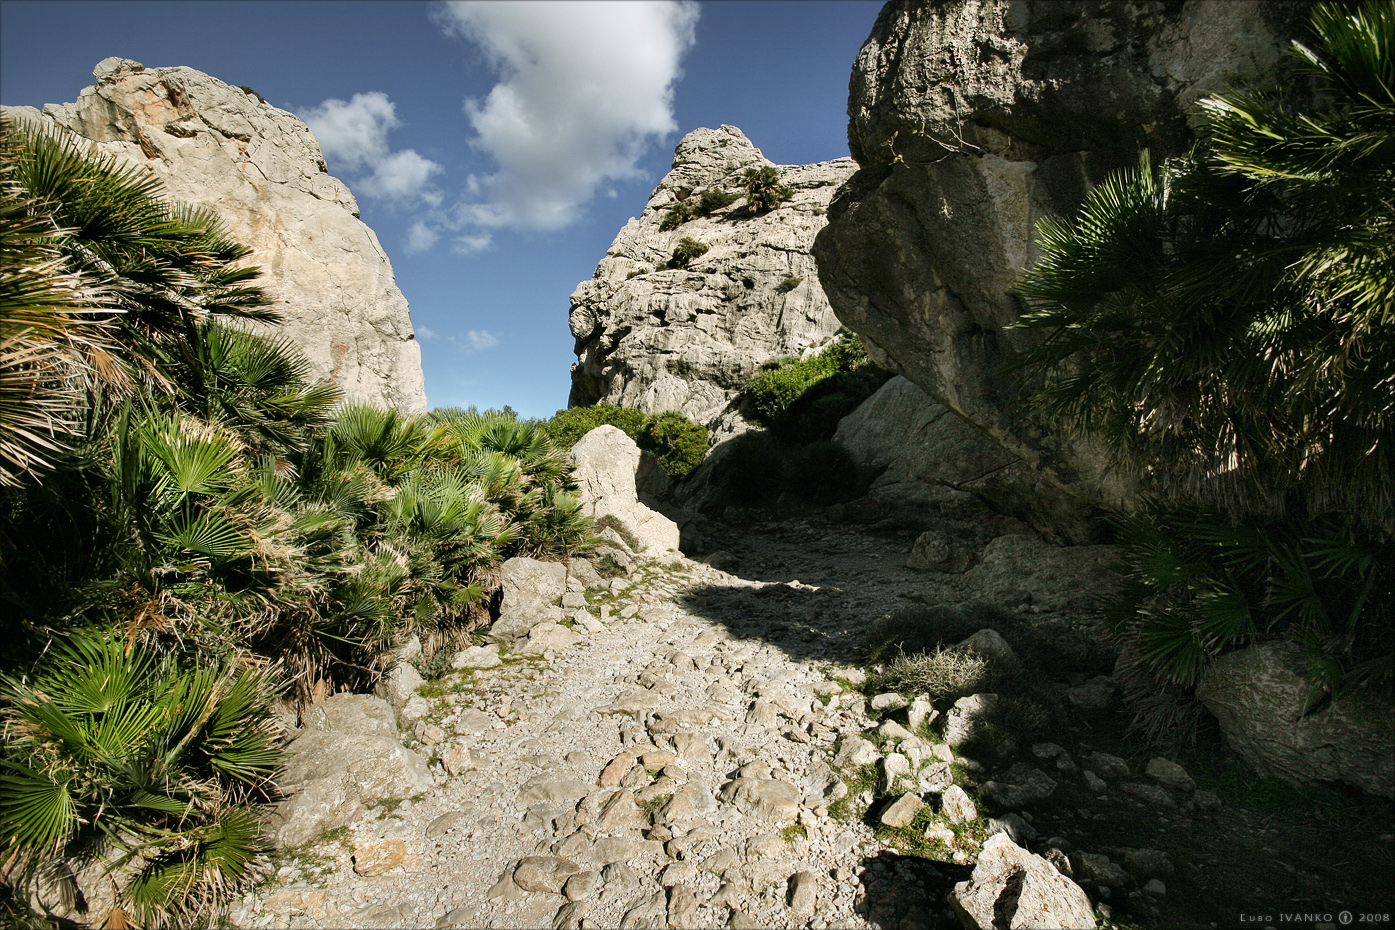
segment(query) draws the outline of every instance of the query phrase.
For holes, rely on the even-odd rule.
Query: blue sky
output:
[[[738,125],[775,163],[802,164],[846,156],[846,94],[852,63],[882,4],[876,0],[640,4],[434,3],[309,0],[294,2],[3,0],[0,4],[0,104],[38,106],[75,100],[97,62],[110,55],[135,59],[150,67],[188,65],[234,85],[249,85],[273,104],[306,118],[318,132],[332,173],[348,182],[392,260],[420,337],[429,404],[512,408],[525,415],[546,416],[566,405],[573,343],[567,324],[570,291],[591,273],[620,226],[641,211],[681,135],[699,126]]]

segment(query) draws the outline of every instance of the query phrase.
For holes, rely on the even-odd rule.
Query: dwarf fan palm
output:
[[[1295,51],[1324,94],[1324,105],[1302,111],[1283,99],[1258,94],[1206,100],[1210,139],[1190,157],[1171,164],[1156,178],[1145,156],[1137,171],[1115,175],[1090,193],[1076,221],[1045,220],[1037,230],[1043,258],[1019,288],[1033,309],[1020,324],[1047,334],[1020,362],[1046,373],[1043,407],[1048,416],[1079,432],[1106,440],[1120,463],[1150,475],[1167,495],[1207,499],[1236,513],[1278,511],[1295,502],[1313,511],[1346,509],[1388,529],[1395,525],[1395,72],[1395,8],[1372,3],[1357,7],[1321,5],[1312,16],[1321,51],[1295,43]]]
[[[107,887],[82,889],[89,903],[105,898],[112,913],[88,915],[110,923],[132,918],[141,926],[161,926],[176,920],[187,926],[249,879],[252,861],[262,847],[253,804],[261,798],[282,757],[274,745],[266,678],[260,673],[208,666],[183,670],[110,634],[80,635],[57,647],[31,683],[6,682],[4,774],[0,776],[0,834],[10,859],[30,881],[43,874],[62,882],[93,862],[99,865]]]
[[[1,127],[13,166],[13,182],[63,230],[55,245],[72,271],[102,287],[101,305],[121,334],[111,355],[116,363],[101,372],[107,385],[129,394],[137,381],[169,391],[188,384],[195,361],[186,352],[198,323],[212,314],[275,321],[263,291],[252,285],[260,270],[239,264],[251,251],[232,240],[212,213],[172,206],[164,197],[164,187],[148,169],[99,154],[72,133],[8,121]]]

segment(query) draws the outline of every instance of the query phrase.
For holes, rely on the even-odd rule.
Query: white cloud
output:
[[[486,250],[492,245],[493,239],[492,235],[488,233],[463,235],[456,238],[452,251],[460,255],[469,255]]]
[[[424,326],[416,326],[415,333],[419,339],[430,340],[434,340],[440,338],[438,333]]]
[[[317,138],[332,170],[363,175],[350,186],[368,196],[404,202],[419,198],[433,205],[440,203],[440,193],[430,186],[431,178],[442,170],[441,166],[410,149],[391,151],[388,141],[388,131],[400,125],[394,105],[384,92],[357,93],[348,101],[332,98],[305,112],[303,117]]]
[[[604,181],[632,177],[645,145],[677,128],[672,115],[672,87],[680,75],[680,60],[693,42],[699,7],[690,0],[647,0],[643,2],[481,2],[477,0],[451,0],[433,8],[433,16],[442,30],[477,44],[501,78],[485,98],[466,101],[466,112],[476,133],[473,145],[496,161],[498,172],[475,180],[476,198],[461,204],[456,220],[475,227],[550,230],[570,224]]]
[[[410,226],[404,248],[408,254],[419,254],[430,250],[439,238],[439,233],[424,221],[418,220]]]
[[[468,353],[482,352],[500,345],[499,339],[488,332],[483,330],[469,330],[461,342],[462,348]]]

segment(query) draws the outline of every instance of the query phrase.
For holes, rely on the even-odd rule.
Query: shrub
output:
[[[782,477],[785,488],[791,493],[807,502],[824,505],[855,498],[865,493],[865,481],[854,459],[844,447],[834,441],[821,441],[793,448],[787,453]]]
[[[695,218],[698,214],[697,205],[685,200],[676,203],[667,210],[659,225],[660,231],[670,231]]]
[[[587,407],[573,407],[559,411],[549,420],[543,424],[543,429],[559,445],[566,448],[573,446],[582,436],[601,425],[614,425],[633,438],[639,437],[645,423],[645,414],[639,410],[605,403],[601,403]]]
[[[1168,500],[1216,505],[1237,519],[1260,513],[1348,511],[1389,533],[1395,530],[1395,300],[1395,165],[1389,153],[1395,107],[1390,48],[1395,47],[1395,8],[1388,3],[1316,4],[1310,16],[1318,50],[1292,43],[1304,75],[1290,86],[1317,94],[1312,107],[1275,95],[1234,95],[1203,100],[1207,138],[1190,157],[1171,161],[1156,175],[1144,151],[1136,171],[1114,174],[1086,197],[1076,220],[1044,219],[1036,235],[1043,257],[1018,287],[1032,309],[1021,323],[1046,337],[1021,360],[1044,378],[1038,404],[1046,416],[1074,432],[1099,440],[1117,465],[1140,475]]]
[[[689,238],[683,238],[673,252],[668,267],[673,268],[687,268],[692,261],[704,254],[709,250],[708,246],[696,240]]]
[[[986,690],[990,679],[989,661],[970,650],[938,647],[929,652],[897,653],[875,679],[874,691],[886,690],[912,695],[925,694],[933,701],[949,701]]]
[[[1307,654],[1311,680],[1335,695],[1352,686],[1388,692],[1395,675],[1395,569],[1395,541],[1363,525],[1356,516],[1329,514],[1314,518],[1250,519],[1237,524],[1213,509],[1154,507],[1118,520],[1123,569],[1127,580],[1122,601],[1110,612],[1115,632],[1164,683],[1193,686],[1213,657],[1257,641],[1282,637],[1297,643]]]
[[[806,443],[829,439],[833,434],[839,421],[879,388],[891,375],[871,364],[859,338],[845,333],[816,355],[806,359],[778,360],[752,378],[744,392],[752,410],[753,419],[775,431],[785,442]]]
[[[789,293],[799,286],[802,281],[801,277],[791,276],[785,278],[776,288],[776,292],[782,294]]]
[[[738,195],[733,194],[713,189],[709,189],[702,192],[697,205],[698,212],[704,216],[708,216],[717,211],[728,207],[738,199]]]
[[[781,203],[792,198],[794,190],[779,183],[779,172],[774,166],[768,166],[760,168],[749,168],[744,171],[743,178],[749,208],[754,212],[765,212],[775,208]]]
[[[677,411],[666,411],[648,417],[637,440],[642,447],[654,453],[666,471],[674,480],[683,481],[698,467],[707,452],[709,437],[707,428],[694,422]]]
[[[5,838],[7,862],[18,865],[20,878],[35,883],[44,875],[68,881],[80,867],[98,861],[115,890],[111,913],[90,915],[93,925],[126,926],[198,925],[249,881],[253,859],[263,849],[255,807],[281,760],[272,732],[266,680],[256,672],[208,663],[181,669],[170,656],[160,659],[110,634],[79,634],[50,652],[31,684],[7,682],[4,697],[4,773],[0,778],[0,834]]]
[[[724,502],[744,506],[756,506],[777,498],[783,486],[784,451],[776,438],[769,433],[752,431],[733,439],[730,447],[714,465],[713,480]]]
[[[609,404],[598,404],[590,407],[576,407],[561,411],[541,426],[562,447],[569,447],[591,430],[601,425],[614,425],[635,440],[641,448],[654,453],[673,480],[681,481],[690,475],[707,453],[708,431],[705,427],[692,421],[676,410],[647,415],[638,410]]]

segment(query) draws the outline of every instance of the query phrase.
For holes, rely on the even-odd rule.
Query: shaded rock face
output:
[[[1303,675],[1304,659],[1296,646],[1272,641],[1224,655],[1210,665],[1196,691],[1198,699],[1216,716],[1228,745],[1256,767],[1289,780],[1299,782],[1343,782],[1380,797],[1395,798],[1395,709],[1388,699],[1353,695],[1309,712],[1314,691]]]
[[[675,409],[704,424],[720,416],[763,361],[799,354],[828,342],[840,327],[823,294],[809,251],[835,189],[857,168],[848,158],[805,166],[778,166],[781,184],[794,189],[793,197],[768,213],[752,216],[744,199],[742,174],[746,169],[773,166],[738,128],[724,125],[718,129],[696,129],[678,144],[670,173],[659,183],[640,217],[631,219],[613,241],[591,280],[580,283],[571,297],[570,323],[579,359],[572,372],[571,406],[605,402],[636,407],[649,413]],[[670,207],[710,189],[742,196],[730,205],[665,232],[658,228]],[[709,249],[684,269],[653,270],[668,263],[675,248],[684,237],[701,241]]]
[[[271,331],[289,339],[309,358],[315,378],[329,378],[352,399],[419,413],[426,409],[423,375],[406,299],[396,285],[391,265],[374,232],[360,220],[355,198],[341,181],[329,175],[318,142],[300,118],[270,105],[255,94],[186,67],[146,68],[134,61],[106,58],[94,71],[97,83],[84,89],[75,103],[45,105],[41,119],[94,141],[102,151],[153,169],[174,201],[214,209],[236,240],[254,249],[246,261],[264,269],[261,282],[285,322]],[[33,108],[5,108],[8,115],[38,117]]]
[[[1104,472],[1098,451],[1043,430],[1027,413],[1020,387],[999,370],[1025,343],[1025,334],[1007,329],[1023,312],[1012,287],[1036,257],[1032,228],[1044,214],[1072,215],[1088,190],[1113,170],[1135,166],[1140,148],[1151,148],[1155,163],[1186,148],[1202,96],[1276,79],[1286,44],[1306,14],[1307,3],[1215,2],[1100,4],[974,0],[916,3],[894,0],[885,7],[857,59],[850,86],[849,146],[861,169],[837,193],[814,246],[821,283],[840,321],[862,335],[877,362],[898,371],[1024,462],[1024,497],[1065,536],[1079,537],[1082,502],[1128,503],[1132,488]]]
[[[840,422],[833,439],[843,445],[863,468],[882,471],[869,490],[869,496],[893,506],[912,505],[939,510],[964,509],[1002,482],[1003,474],[1014,475],[1020,468],[1015,458],[975,430],[904,377],[894,377]]]

